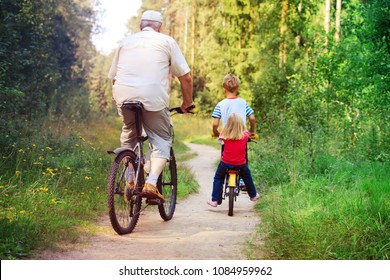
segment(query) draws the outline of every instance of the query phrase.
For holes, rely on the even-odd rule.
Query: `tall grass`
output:
[[[390,190],[389,165],[385,163],[371,162],[354,163],[345,159],[333,157],[326,157],[318,159],[318,163],[324,172],[311,176],[304,169],[310,169],[306,164],[296,164],[305,161],[303,154],[290,161],[283,157],[274,157],[274,162],[271,166],[268,160],[259,162],[257,168],[260,172],[269,166],[274,171],[262,173],[262,177],[268,184],[268,188],[261,202],[257,206],[263,221],[260,230],[266,237],[267,248],[270,252],[268,257],[272,259],[390,259]],[[271,172],[278,177],[273,178]]]
[[[80,233],[75,229],[95,219],[105,210],[105,190],[107,167],[109,163],[109,159],[100,153],[94,143],[88,141],[80,134],[73,132],[67,135],[56,133],[62,129],[41,126],[39,133],[33,134],[27,139],[20,138],[19,142],[14,144],[3,152],[0,161],[1,176],[0,181],[0,255],[1,259],[27,258],[33,250],[42,247],[47,247],[59,240],[75,240]]]

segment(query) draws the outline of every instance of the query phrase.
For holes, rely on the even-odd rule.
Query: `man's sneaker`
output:
[[[165,201],[164,197],[160,194],[156,186],[153,185],[149,183],[145,183],[142,190],[141,195],[141,196],[145,197],[149,199],[158,199],[162,202],[159,203],[164,203]]]
[[[260,199],[260,195],[257,193],[256,192],[256,196],[250,198],[251,201],[255,202],[259,200]]]
[[[207,204],[213,207],[217,207],[218,203],[219,202],[215,201],[210,200],[206,202],[208,203]]]

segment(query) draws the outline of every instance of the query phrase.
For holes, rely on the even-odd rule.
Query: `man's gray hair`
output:
[[[161,27],[162,23],[156,21],[146,20],[141,20],[140,27],[141,30],[145,28],[146,27],[150,27],[157,31],[160,27]]]

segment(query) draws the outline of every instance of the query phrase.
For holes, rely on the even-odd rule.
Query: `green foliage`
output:
[[[1,139],[7,134],[10,138],[9,128],[26,119],[33,119],[53,114],[57,116],[66,114],[70,118],[78,116],[83,117],[88,113],[88,96],[85,91],[85,79],[90,67],[89,60],[93,48],[89,38],[93,22],[93,11],[84,1],[63,0],[59,1],[18,1],[2,0],[0,4],[0,86],[1,93],[0,103],[3,108],[0,112],[0,123],[6,123],[5,130],[0,131]],[[74,104],[81,104],[75,107]]]
[[[266,195],[264,205],[272,210],[269,242],[274,248],[277,258],[388,259],[388,217],[388,196],[389,182],[383,175],[388,170],[389,152],[389,77],[390,45],[389,34],[390,2],[385,0],[343,1],[340,42],[334,39],[334,25],[327,34],[323,26],[323,1],[289,1],[285,16],[282,10],[287,1],[225,0],[162,1],[144,0],[140,10],[157,9],[164,13],[164,32],[177,39],[189,63],[194,80],[194,95],[199,115],[208,117],[217,102],[224,98],[221,88],[222,77],[229,72],[238,75],[242,82],[240,93],[254,107],[261,141],[251,149],[252,165],[252,173],[260,189]],[[118,145],[116,133],[109,134],[110,144],[103,144],[93,134],[86,139],[95,139],[92,145],[70,132],[68,125],[77,125],[79,121],[107,113],[116,115],[116,107],[110,96],[111,84],[106,77],[112,57],[96,54],[89,40],[95,17],[89,0],[33,1],[1,0],[0,5],[0,130],[1,170],[0,185],[2,214],[1,218],[2,258],[22,258],[46,237],[57,240],[68,234],[64,229],[87,221],[80,209],[98,210],[94,194],[106,171],[98,172],[103,164],[93,148],[97,142],[111,148]],[[175,121],[184,129],[177,137],[179,142],[190,139],[203,143],[210,143],[211,121],[197,120],[193,126],[187,125],[191,120],[184,118]],[[180,88],[176,80],[172,86],[172,103],[180,103]],[[54,130],[48,129],[42,118],[61,121]],[[139,16],[129,21],[129,26],[138,31]],[[184,169],[179,174],[183,181],[190,178]],[[333,4],[331,18],[333,24],[336,15]],[[178,151],[186,151],[184,146],[175,144]],[[101,135],[106,127],[93,129]],[[119,131],[120,127],[115,121],[111,125]],[[80,173],[70,175],[74,168]],[[91,195],[81,196],[82,191]],[[49,231],[57,233],[53,238]],[[191,185],[191,179],[184,184]]]

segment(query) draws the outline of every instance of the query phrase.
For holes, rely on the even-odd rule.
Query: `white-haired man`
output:
[[[157,180],[164,167],[166,162],[170,157],[170,149],[172,144],[170,119],[168,86],[170,73],[177,77],[181,85],[182,99],[181,109],[186,112],[189,107],[193,105],[192,91],[193,83],[189,67],[177,43],[172,37],[160,33],[163,20],[162,14],[156,11],[149,11],[143,12],[140,24],[140,32],[127,36],[119,43],[108,76],[112,80],[113,88],[113,96],[123,120],[123,125],[120,139],[122,147],[132,148],[135,143],[135,127],[133,114],[123,114],[121,107],[125,101],[141,101],[143,105],[143,127],[153,147],[151,155],[151,165],[149,174],[142,191],[142,195],[151,199],[158,198],[163,203],[164,199],[156,187]]]

